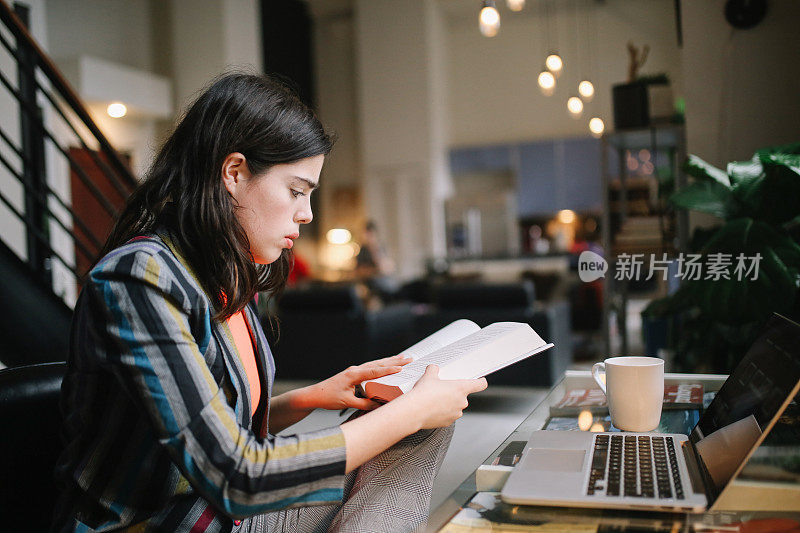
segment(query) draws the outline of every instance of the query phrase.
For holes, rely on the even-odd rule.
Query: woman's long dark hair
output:
[[[279,259],[267,266],[254,264],[248,239],[234,212],[237,206],[225,187],[222,178],[222,165],[228,153],[239,152],[245,156],[247,166],[253,176],[258,176],[275,164],[295,162],[303,158],[329,154],[334,141],[311,110],[283,83],[272,78],[248,74],[233,73],[221,76],[194,102],[158,154],[146,178],[130,196],[103,249],[102,256],[134,237],[151,233],[160,227],[166,227],[218,311],[215,319],[224,319],[239,311],[261,290],[276,294],[283,289],[293,262],[291,251],[284,250]]]

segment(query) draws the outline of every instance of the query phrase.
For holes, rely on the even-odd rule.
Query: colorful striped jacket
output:
[[[134,240],[108,254],[93,268],[75,307],[68,371],[62,389],[66,446],[55,471],[63,487],[54,526],[57,531],[107,531],[129,527],[137,531],[230,531],[235,519],[283,508],[338,502],[342,499],[345,468],[345,442],[339,427],[298,435],[273,437],[265,428],[275,364],[253,307],[248,305],[245,315],[256,340],[264,398],[258,411],[251,417],[249,386],[245,370],[226,322],[213,321],[214,308],[190,269],[167,237],[155,235]]]

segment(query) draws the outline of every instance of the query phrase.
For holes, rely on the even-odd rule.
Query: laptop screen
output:
[[[708,495],[710,500],[723,489],[755,445],[795,394],[800,378],[800,325],[778,315],[774,315],[733,372],[725,382],[691,433],[690,438],[704,467],[706,480],[714,490]]]

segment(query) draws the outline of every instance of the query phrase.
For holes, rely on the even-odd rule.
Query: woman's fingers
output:
[[[359,398],[355,398],[348,401],[348,407],[350,407],[365,411],[372,410],[380,406],[380,404],[371,400],[367,399]]]
[[[465,391],[469,394],[485,390],[489,384],[484,376],[480,378],[471,380],[464,380],[465,384]]]
[[[371,361],[364,364],[360,366],[389,366],[404,365],[409,363],[413,360],[410,357],[402,355],[397,355],[388,357]]]
[[[402,370],[402,365],[384,366],[365,366],[354,367],[352,374],[353,382],[357,382],[359,383],[366,380],[376,379],[388,375],[396,373]]]

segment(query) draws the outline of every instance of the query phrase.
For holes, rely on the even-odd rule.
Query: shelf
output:
[[[654,254],[659,256],[665,252],[673,256],[678,252],[685,249],[688,241],[688,215],[684,210],[667,208],[666,198],[673,192],[686,184],[686,177],[682,166],[686,156],[684,125],[664,124],[645,128],[612,132],[603,136],[602,168],[601,173],[603,181],[603,248],[610,263],[620,254]],[[610,284],[607,275],[604,279],[603,317],[605,348],[610,351],[612,334],[610,326],[611,300],[617,302],[616,321],[620,337],[621,355],[632,355],[628,352],[627,303],[627,284]],[[641,150],[658,151],[658,168],[672,176],[672,190],[664,190],[663,181],[655,175],[629,174],[625,161],[625,151]],[[609,161],[615,155],[619,162],[619,169]]]
[[[632,150],[644,148],[675,148],[683,142],[684,126],[679,124],[666,124],[668,125],[654,126],[646,128],[626,130],[619,130],[603,135],[603,140],[616,148]],[[653,138],[655,135],[655,143]]]

